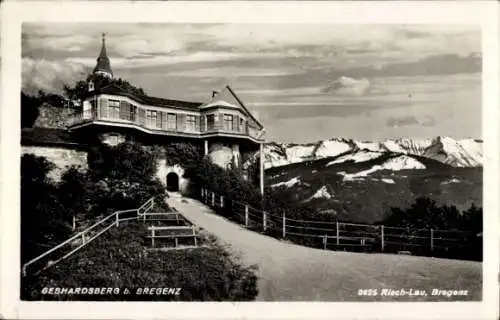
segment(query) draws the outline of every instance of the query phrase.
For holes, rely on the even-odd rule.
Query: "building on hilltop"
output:
[[[207,102],[191,102],[154,97],[124,89],[112,83],[98,89],[90,80],[88,84],[88,91],[82,99],[81,110],[69,118],[65,129],[74,143],[88,146],[98,142],[110,145],[117,145],[129,139],[152,145],[165,145],[172,142],[187,142],[197,145],[212,162],[224,168],[238,167],[244,172],[243,163],[258,151],[262,156],[264,139],[264,127],[248,109],[229,85],[218,91],[214,91]],[[186,190],[188,183],[183,177],[183,165],[168,166],[165,158],[161,159],[158,166],[157,175],[169,190]],[[107,55],[105,38],[103,34],[101,51],[92,74],[114,79],[110,61]],[[34,153],[33,131],[27,130],[22,134],[32,139],[22,139],[23,149],[29,148],[29,152]],[[263,165],[261,160],[260,169],[260,187],[263,194]],[[56,151],[54,156],[49,154],[48,158],[58,157]],[[58,145],[50,148],[64,148],[64,146]]]

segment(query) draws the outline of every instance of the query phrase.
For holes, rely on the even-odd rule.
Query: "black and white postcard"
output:
[[[5,4],[2,15],[2,315],[7,318],[207,318],[472,319],[498,319],[499,114],[498,101],[498,5],[484,2],[444,3],[431,7],[423,3],[331,3],[323,2],[239,3],[21,2]]]

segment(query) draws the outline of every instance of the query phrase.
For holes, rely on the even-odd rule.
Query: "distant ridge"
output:
[[[284,143],[270,142],[265,145],[265,167],[269,168],[307,161],[340,156],[338,155],[354,154],[360,151],[368,151],[383,154],[401,154],[417,156],[432,159],[454,167],[481,167],[483,163],[482,139],[475,139],[471,138],[458,140],[445,136],[439,136],[432,139],[417,139],[407,138],[389,139],[379,142],[361,141],[343,138],[335,138],[318,141],[314,143],[305,143],[301,144],[293,143]]]

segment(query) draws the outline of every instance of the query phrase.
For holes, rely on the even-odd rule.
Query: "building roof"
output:
[[[21,145],[29,146],[30,145],[60,146],[73,146],[77,147],[83,145],[75,140],[66,129],[50,128],[36,127],[31,128],[23,128],[21,131]]]
[[[113,75],[113,73],[110,65],[110,61],[107,55],[107,53],[105,43],[105,39],[104,34],[103,34],[101,51],[98,58],[97,59],[97,63],[94,69],[94,73],[99,71],[108,73],[112,75]]]
[[[186,109],[199,109],[197,108],[203,104],[200,102],[192,102],[177,100],[167,99],[136,94],[127,91],[114,84],[109,85],[98,89],[92,92],[90,92],[90,96],[101,94],[110,94],[128,97],[134,101],[148,105],[159,107],[170,107]]]
[[[202,108],[206,108],[214,106],[223,106],[238,107],[244,111],[259,127],[260,129],[264,128],[260,121],[256,119],[253,113],[249,111],[242,101],[239,98],[229,85],[226,85],[226,87],[215,95],[209,103],[203,104]]]

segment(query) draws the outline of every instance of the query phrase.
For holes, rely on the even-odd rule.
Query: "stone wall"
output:
[[[56,182],[60,181],[62,175],[70,166],[80,166],[82,171],[86,171],[88,169],[87,156],[87,152],[57,147],[22,146],[21,150],[21,154],[32,154],[36,156],[44,157],[55,165],[55,168],[47,175]]]
[[[67,108],[55,107],[45,103],[39,107],[39,115],[32,127],[57,128],[66,128],[67,123],[69,119],[76,115],[77,111],[75,109]]]
[[[166,158],[163,158],[158,161],[156,174],[158,178],[165,187],[167,186],[167,175],[172,172],[177,174],[179,183],[179,191],[181,194],[185,194],[188,192],[189,184],[189,180],[183,177],[185,170],[180,165],[168,166]]]

